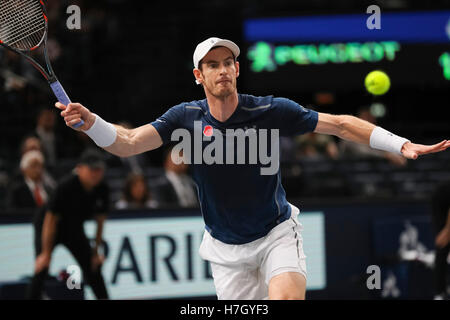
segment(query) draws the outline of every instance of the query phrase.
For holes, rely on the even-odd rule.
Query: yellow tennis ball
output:
[[[382,95],[386,93],[389,89],[390,87],[390,80],[387,74],[382,71],[377,70],[371,72],[366,76],[365,81],[365,86],[368,92],[369,92],[374,95]]]

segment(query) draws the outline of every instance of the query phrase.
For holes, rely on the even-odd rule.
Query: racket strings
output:
[[[6,22],[2,23],[4,31],[1,35],[0,39],[5,39],[2,41],[10,45],[15,45],[15,42],[25,39],[27,35],[31,35],[35,33],[44,27],[45,29],[45,24],[42,20],[42,12],[39,7],[37,8],[33,8],[33,11],[27,11],[26,14],[18,11],[14,11],[14,14],[5,17]],[[40,39],[38,39],[36,44],[39,43]],[[2,36],[6,32],[6,37]]]
[[[0,40],[5,44],[11,47],[21,50],[28,50],[33,48],[40,43],[45,33],[46,26],[43,11],[38,1],[24,0],[16,0],[14,1],[3,1],[0,5]]]
[[[40,21],[36,21],[37,19],[33,21],[13,21],[15,24],[3,25],[3,31],[0,35],[0,39],[4,39],[2,41],[11,46],[22,40],[25,40],[29,35],[30,37],[34,34],[45,28],[45,24],[40,23]],[[40,39],[39,38],[35,44],[39,43]],[[34,39],[28,39],[31,40],[36,40]]]
[[[25,38],[23,35],[28,34],[31,36],[33,34],[37,31],[41,30],[41,26],[26,25],[22,25],[18,28],[22,28],[23,29],[11,30],[7,30],[9,35],[9,37],[7,36],[3,42],[10,45],[11,47],[14,43],[14,41],[18,41]],[[26,30],[24,29],[27,28]],[[23,33],[18,33],[21,32]]]
[[[9,16],[13,19],[17,17],[17,13],[30,12],[31,14],[32,10],[34,10],[41,11],[39,5],[37,5],[37,3],[30,1],[27,3],[24,2],[19,0],[11,1],[7,0],[0,4],[0,22],[2,19],[4,23],[6,21]],[[26,7],[24,6],[23,5],[25,3]],[[22,7],[20,7],[21,5],[22,4]]]
[[[26,21],[22,21],[17,18],[20,18],[16,15],[12,15],[14,16],[9,16],[9,19],[16,24],[12,26],[13,31],[12,29],[10,32],[12,33],[17,32],[20,28],[24,29],[23,28],[31,23],[36,22],[34,21],[29,21],[31,20]],[[40,13],[39,8],[37,8],[36,7],[35,12],[29,12],[28,15],[33,15],[37,16],[38,13]],[[5,16],[2,23],[8,23],[7,18],[7,16]],[[0,13],[1,15],[1,11]]]
[[[43,28],[35,26],[37,27],[32,27],[23,32],[23,33],[13,37],[11,37],[7,40],[3,42],[12,47],[16,47],[19,49],[30,49],[39,43],[42,38],[43,32],[42,33],[42,29]]]

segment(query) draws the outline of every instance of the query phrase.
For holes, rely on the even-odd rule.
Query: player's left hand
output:
[[[98,254],[95,253],[92,257],[92,263],[91,261],[92,271],[97,271],[100,266],[104,263],[105,259],[106,258],[102,255]]]
[[[450,147],[450,141],[446,140],[443,140],[442,142],[432,145],[427,145],[415,144],[410,142],[406,142],[403,146],[401,150],[401,152],[405,158],[412,159],[416,159],[421,155],[432,153],[440,152],[445,150]]]

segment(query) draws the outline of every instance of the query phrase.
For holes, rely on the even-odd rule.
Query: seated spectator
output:
[[[158,203],[152,197],[148,187],[147,182],[143,174],[132,173],[128,175],[124,188],[122,197],[116,204],[116,209],[135,209],[154,208],[158,207]]]
[[[0,54],[1,78],[3,78],[2,86],[6,92],[23,92],[23,91],[27,85],[27,82],[25,76],[26,70],[26,66],[20,56],[13,52],[8,50],[2,50]]]
[[[39,138],[33,135],[25,137],[22,141],[20,147],[20,160],[23,156],[23,155],[30,151],[38,151],[44,154],[43,151],[41,142]],[[43,178],[44,183],[52,188],[56,188],[56,182],[48,171],[44,164]],[[22,175],[22,171],[19,167],[14,174],[13,179],[19,178],[19,181]],[[44,163],[46,165],[46,160],[44,155]]]
[[[42,152],[42,145],[40,139],[37,137],[32,135],[24,138],[21,144],[20,148],[20,152],[21,156],[30,151],[36,150]]]
[[[187,172],[189,168],[187,164],[183,163],[177,164],[172,160],[172,149],[169,149],[166,153],[164,159],[164,164],[165,174],[157,182],[157,189],[156,187],[159,203],[163,206],[176,206],[188,208],[197,207],[199,206],[196,188],[194,182]],[[173,156],[183,156],[174,154]]]
[[[22,156],[20,163],[20,167],[22,174],[21,178],[13,183],[9,191],[7,206],[10,209],[39,209],[44,207],[53,189],[53,187],[47,184],[43,179],[44,167],[44,157],[40,151],[33,150],[26,153]]]
[[[59,156],[58,153],[61,150],[58,150],[59,145],[57,140],[57,136],[55,132],[55,127],[56,121],[55,114],[53,110],[46,108],[42,108],[38,114],[36,127],[35,132],[36,136],[40,139],[42,147],[43,153],[47,162],[47,166],[52,167],[55,165],[57,160]]]
[[[339,153],[336,142],[334,141],[333,137],[326,135],[319,134],[312,132],[306,134],[298,136],[294,138],[295,144],[295,156],[298,161],[305,158],[314,158],[318,159],[322,158],[337,159],[339,155]]]

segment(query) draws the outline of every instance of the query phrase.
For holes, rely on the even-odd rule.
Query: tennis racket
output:
[[[47,49],[48,21],[46,14],[45,6],[42,0],[0,0],[0,45],[19,54],[27,59],[44,77],[48,82],[52,90],[59,102],[67,106],[71,102],[67,94],[55,75],[49,59]],[[30,56],[31,52],[41,47],[43,48],[44,58],[47,70],[34,59]],[[76,124],[72,126],[77,128],[83,125],[84,121],[82,120]]]

